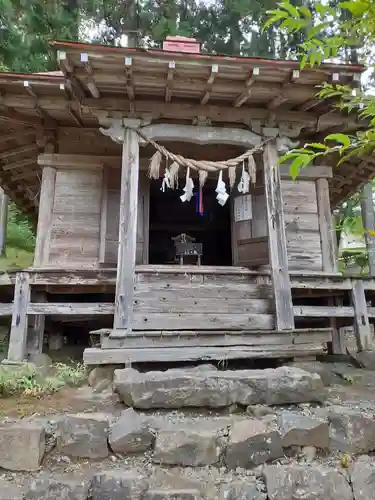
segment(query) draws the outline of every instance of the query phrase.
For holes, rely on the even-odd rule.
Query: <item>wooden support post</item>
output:
[[[25,272],[19,272],[16,277],[12,318],[9,345],[7,360],[11,362],[20,362],[24,361],[26,357],[27,337],[28,324],[27,317],[27,309],[30,297],[30,293],[29,274]]]
[[[8,197],[0,187],[0,257],[4,256],[6,253],[6,238],[7,230],[8,208]]]
[[[325,178],[321,178],[316,181],[317,200],[318,216],[321,244],[323,267],[323,272],[337,272],[336,248],[335,235],[332,221],[332,217],[330,205],[329,190],[328,180]]]
[[[369,322],[365,293],[363,280],[352,280],[352,284],[353,286],[351,294],[352,302],[354,309],[354,330],[356,337],[358,351],[368,350],[372,348],[372,334]]]
[[[52,225],[53,208],[55,188],[56,173],[56,169],[51,167],[43,167],[38,219],[36,244],[34,258],[34,267],[42,267],[48,263],[50,241]]]
[[[118,258],[116,288],[114,320],[114,330],[110,336],[113,337],[123,337],[131,330],[132,326],[133,306],[136,254],[137,226],[138,196],[139,170],[139,148],[138,137],[135,131],[129,128],[125,128],[122,157],[120,214]]]
[[[290,330],[294,329],[294,320],[292,298],[288,267],[286,240],[280,177],[280,171],[277,165],[278,155],[275,140],[265,145],[263,156],[266,206],[268,230],[268,246],[275,303],[276,321],[276,330]]]
[[[365,230],[365,238],[368,257],[369,272],[370,276],[375,276],[375,219],[373,199],[373,188],[371,183],[369,183],[364,186],[362,190],[361,203],[361,210],[362,216],[363,226]]]
[[[29,318],[29,324],[27,340],[27,353],[41,353],[43,348],[44,337],[45,321],[45,315],[40,314],[38,315],[31,315]],[[42,303],[47,302],[45,292],[36,291],[31,293],[31,299],[33,303]]]
[[[39,203],[36,243],[34,257],[34,267],[42,267],[48,263],[50,242],[52,226],[53,208],[54,202],[56,175],[56,169],[50,166],[43,167],[42,176],[41,189]],[[55,149],[54,145],[49,143],[45,148],[45,153],[53,153]]]

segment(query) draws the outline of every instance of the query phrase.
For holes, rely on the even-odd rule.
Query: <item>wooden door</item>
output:
[[[258,196],[254,196],[250,194],[242,195],[237,195],[232,199],[231,212],[232,240],[232,257],[233,265],[239,266],[254,267],[260,266],[268,263],[268,248],[267,235],[258,234],[264,227],[263,221],[258,220],[261,216],[261,211],[260,206],[262,199]],[[256,215],[257,220],[253,219]]]
[[[104,178],[104,187],[102,212],[101,247],[101,255],[100,262],[112,265],[117,265],[118,253],[119,221],[120,197],[120,171],[117,169],[107,169]],[[139,181],[137,231],[136,264],[148,264],[149,220],[150,184],[149,179],[145,172],[140,172]]]

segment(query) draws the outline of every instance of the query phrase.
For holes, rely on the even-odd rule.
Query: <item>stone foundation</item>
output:
[[[143,373],[128,369],[115,371],[114,387],[122,400],[130,401],[145,409],[109,407],[102,411],[92,411],[88,403],[88,413],[58,415],[51,417],[34,417],[0,423],[0,500],[286,500],[370,500],[375,498],[375,458],[365,454],[375,452],[375,428],[373,412],[325,403],[326,392],[318,375],[295,368],[233,372],[220,372],[211,367]],[[185,390],[190,408],[174,408],[182,402]],[[168,400],[167,409],[153,410]],[[207,402],[199,408],[194,408],[192,402]],[[196,394],[192,388],[196,381]],[[103,380],[96,380],[97,387]]]

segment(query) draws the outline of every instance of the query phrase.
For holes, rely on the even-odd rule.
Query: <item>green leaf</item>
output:
[[[366,4],[361,1],[345,1],[340,3],[337,5],[341,8],[349,10],[352,15],[356,17],[360,17],[361,16],[367,11],[368,7]]]
[[[277,4],[284,9],[292,16],[296,18],[299,18],[300,16],[297,8],[292,5],[288,2],[284,2]]]
[[[301,156],[297,156],[293,161],[290,166],[290,174],[293,180],[295,180],[297,177],[299,173],[302,162]]]
[[[336,134],[330,134],[325,138],[325,142],[329,140],[334,141],[335,141],[341,144],[346,148],[350,147],[351,142],[350,139],[347,135],[338,133]]]
[[[312,15],[310,9],[306,7],[299,7],[299,10],[305,18],[307,18],[311,19],[312,17]]]
[[[309,143],[308,146],[316,149],[327,150],[328,148],[327,146],[321,143],[312,142],[314,143]]]

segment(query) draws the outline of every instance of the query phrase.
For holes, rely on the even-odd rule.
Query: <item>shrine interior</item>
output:
[[[194,238],[196,243],[201,243],[203,247],[203,252],[201,260],[201,265],[228,266],[232,265],[231,240],[230,205],[229,200],[223,207],[217,202],[215,189],[217,182],[213,179],[207,179],[203,188],[202,202],[203,208],[203,213],[199,214],[199,199],[196,194],[199,181],[194,179],[195,185],[194,194],[190,202],[182,202],[180,198],[186,180],[181,178],[178,189],[167,189],[163,192],[161,188],[161,180],[151,180],[150,196],[149,264],[172,264],[180,262],[175,257],[174,243],[173,238],[183,233]],[[189,263],[195,262],[194,257],[190,258]]]

